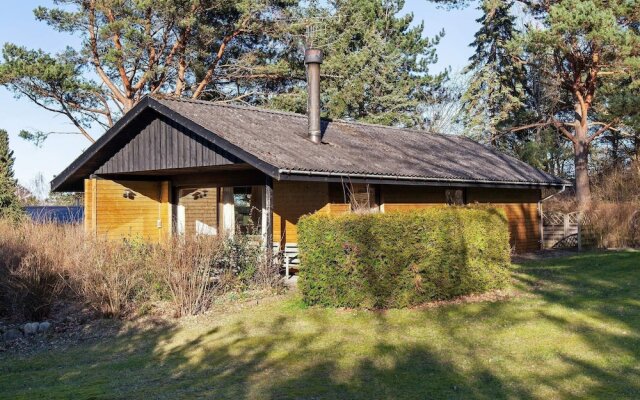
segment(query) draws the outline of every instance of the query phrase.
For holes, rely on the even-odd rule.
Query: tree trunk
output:
[[[586,131],[583,136],[578,131],[574,142],[575,178],[576,196],[580,210],[584,210],[589,207],[591,200],[588,166],[589,146],[586,136]]]

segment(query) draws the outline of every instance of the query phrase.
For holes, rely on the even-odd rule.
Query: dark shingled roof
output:
[[[304,115],[201,101],[172,99],[156,97],[145,99],[140,107],[149,107],[172,119],[189,124],[188,129],[204,130],[212,142],[230,144],[229,151],[242,150],[237,156],[277,179],[288,179],[295,175],[299,180],[301,175],[313,176],[362,178],[386,180],[403,180],[415,182],[479,183],[505,185],[556,186],[568,185],[568,182],[462,136],[434,134],[421,131],[342,121],[322,121],[322,144],[316,145],[306,138],[308,118]],[[82,162],[83,155],[52,182],[54,189],[64,186],[65,180],[73,179],[73,167],[79,172],[93,154],[117,133],[108,132],[85,152],[90,154]],[[121,130],[123,126],[116,126],[111,130]]]

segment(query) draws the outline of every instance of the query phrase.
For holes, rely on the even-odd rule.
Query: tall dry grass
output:
[[[588,244],[604,248],[640,247],[640,164],[636,164],[612,169],[597,177],[592,184],[592,202],[588,210],[583,214],[583,231]]]
[[[277,266],[265,258],[259,243],[250,238],[240,235],[227,239],[212,237],[175,238],[159,244],[150,244],[140,240],[125,240],[117,241],[85,235],[81,227],[0,221],[0,315],[17,319],[40,319],[46,316],[55,302],[61,300],[80,301],[92,307],[103,315],[117,317],[133,314],[150,302],[167,301],[173,306],[176,315],[195,314],[207,311],[216,297],[231,291],[243,291],[251,289],[275,289],[279,283]]]

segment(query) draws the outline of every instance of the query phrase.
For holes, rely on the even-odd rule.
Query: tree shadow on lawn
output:
[[[168,324],[132,331],[104,342],[4,363],[0,359],[0,398],[98,398],[335,399],[369,399],[478,398],[482,399],[603,397],[636,398],[640,395],[640,340],[638,333],[640,326],[640,253],[607,254],[602,253],[521,266],[515,274],[520,285],[534,291],[534,297],[503,302],[455,305],[432,310],[395,310],[380,312],[296,308],[286,304],[263,305],[213,321],[207,326],[186,327]],[[549,339],[552,343],[530,348],[542,354],[527,354],[526,344],[529,339],[535,344]],[[571,336],[580,346],[573,349],[560,341]],[[594,358],[580,355],[581,348],[596,354]],[[543,331],[535,330],[537,324],[545,324]],[[599,357],[616,359],[598,363]],[[531,332],[532,338],[518,338]]]
[[[541,307],[537,312],[540,317],[561,329],[575,334],[581,341],[600,353],[605,360],[618,359],[616,363],[609,363],[564,352],[559,352],[558,357],[572,367],[566,376],[557,376],[556,380],[568,380],[587,376],[592,383],[584,393],[584,397],[600,397],[613,395],[610,387],[613,382],[621,389],[616,395],[632,398],[640,398],[640,251],[607,252],[603,251],[583,254],[556,260],[551,259],[540,263],[524,263],[514,276],[523,287],[527,287],[542,298],[551,307]]]
[[[164,352],[160,351],[155,355],[172,370],[171,385],[175,389],[169,397],[177,396],[219,398],[294,399],[359,399],[486,398],[499,399],[508,398],[509,390],[503,387],[501,381],[487,369],[464,372],[425,345],[386,343],[386,339],[376,338],[372,347],[358,347],[358,330],[344,329],[337,338],[331,334],[326,314],[320,313],[312,317],[314,329],[304,332],[298,331],[296,321],[283,316],[257,328],[252,325],[250,333],[245,323],[239,321],[231,329],[205,333],[190,341]],[[388,330],[388,323],[382,313],[372,322],[383,330]],[[204,349],[193,350],[202,345]]]

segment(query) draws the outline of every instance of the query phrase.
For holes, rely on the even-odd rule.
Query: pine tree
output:
[[[465,71],[471,74],[468,87],[462,98],[466,124],[470,129],[469,134],[478,140],[499,147],[499,136],[512,119],[515,112],[523,106],[522,99],[524,70],[515,63],[508,47],[510,42],[518,32],[514,26],[515,17],[509,13],[514,2],[501,0],[484,0],[481,6],[483,13],[482,17],[477,20],[481,25],[472,45],[476,50]]]
[[[634,81],[640,74],[640,33],[637,28],[638,14],[637,2],[631,1],[613,2],[602,0],[564,0],[551,2],[537,1],[527,5],[527,11],[538,19],[538,24],[530,24],[522,37],[522,61],[528,65],[543,57],[549,57],[545,67],[550,69],[557,81],[559,96],[552,102],[556,105],[546,117],[538,122],[538,126],[552,126],[573,146],[576,195],[580,209],[584,209],[589,206],[591,198],[589,170],[589,158],[594,141],[613,129],[619,129],[622,121],[620,117],[610,112],[611,106],[605,94],[607,85],[612,82],[618,84],[627,80]],[[619,86],[619,90],[626,90]]]
[[[110,128],[123,113],[131,109],[147,94],[210,100],[239,100],[252,103],[259,101],[265,90],[275,90],[290,77],[280,57],[281,44],[278,37],[286,32],[288,9],[297,6],[296,0],[246,0],[230,1],[208,0],[127,0],[55,0],[52,7],[38,6],[34,11],[35,17],[57,31],[65,32],[82,39],[80,48],[67,48],[58,55],[9,43],[4,44],[0,65],[0,84],[19,97],[24,97],[40,107],[69,119],[77,132],[93,142],[90,127]],[[20,136],[39,144],[52,132],[23,131]]]
[[[16,192],[17,188],[17,182],[14,176],[13,168],[14,160],[13,151],[10,150],[8,133],[4,130],[0,130],[0,218],[7,218],[15,220],[19,219],[23,214]]]
[[[433,101],[433,93],[446,78],[446,74],[430,74],[428,67],[437,61],[435,47],[443,34],[430,38],[423,37],[424,23],[414,25],[412,14],[400,15],[404,2],[400,0],[331,0],[326,3],[327,8],[305,10],[306,17],[310,19],[322,17],[316,24],[318,29],[311,45],[322,48],[325,55],[321,70],[322,76],[323,116],[327,117],[406,127],[422,126],[423,121],[419,105]],[[306,112],[306,86],[302,81],[288,93],[272,98],[272,106],[298,112]],[[292,47],[298,62],[298,68],[302,68],[301,51]]]
[[[533,110],[529,103],[531,97],[541,97],[527,89],[520,101],[527,103],[523,115],[527,114],[535,119],[516,118],[509,132],[534,131],[551,128],[569,143],[573,151],[573,172],[575,176],[576,198],[581,209],[588,207],[591,199],[589,158],[597,139],[617,130],[630,130],[635,137],[634,103],[628,100],[634,95],[612,96],[611,94],[631,93],[640,86],[640,10],[636,1],[580,0],[519,0],[521,17],[529,21],[521,35],[516,35],[507,48],[513,48],[514,65],[523,65],[528,85],[539,77],[543,77],[544,105]],[[454,7],[464,7],[470,2],[463,0],[429,0],[435,3]],[[640,148],[640,136],[633,147]],[[487,77],[481,81],[489,82],[491,75]]]

